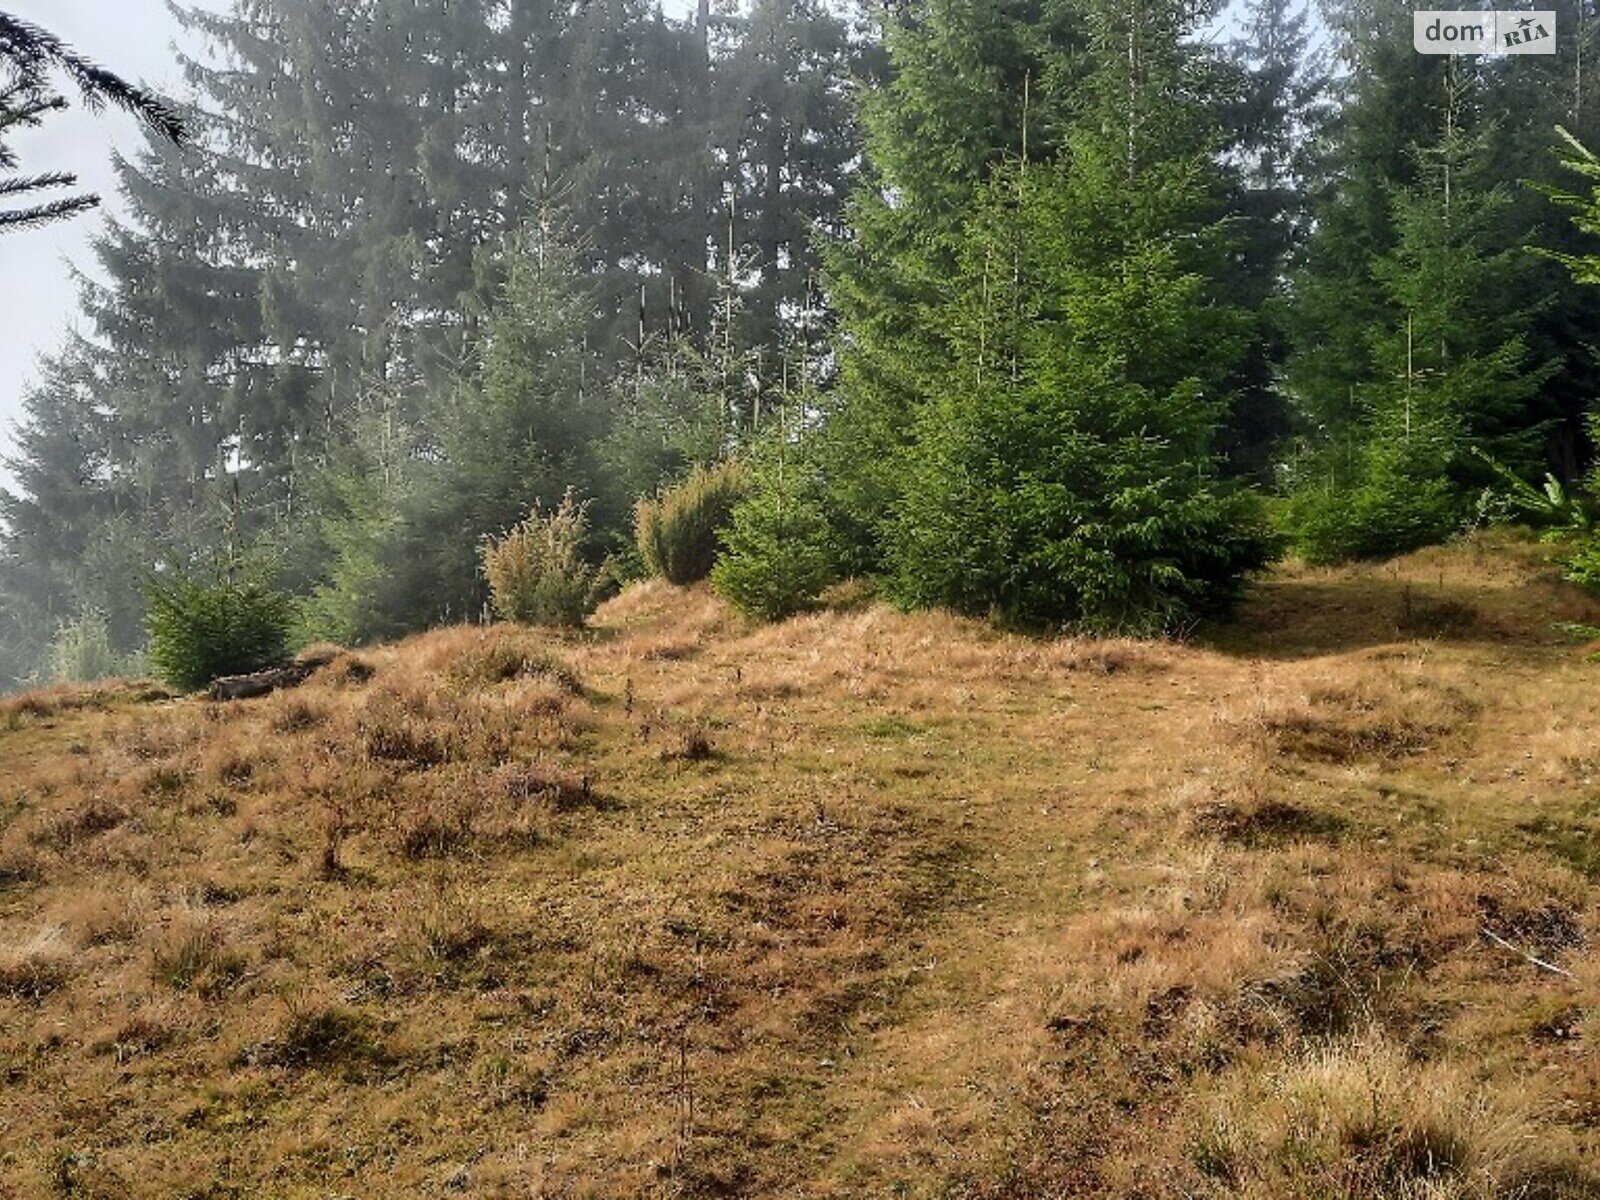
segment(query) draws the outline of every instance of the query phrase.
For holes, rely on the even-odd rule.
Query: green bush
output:
[[[1247,493],[1230,491],[1223,485],[1190,489],[1158,485],[1110,493],[1102,506],[1048,487],[988,494],[961,518],[951,510],[933,512],[915,496],[903,507],[894,545],[896,573],[890,581],[894,597],[907,606],[940,605],[1027,628],[1067,627],[1092,634],[1150,636],[1181,631],[1200,617],[1223,612],[1238,598],[1248,573],[1261,569],[1272,557],[1270,536],[1258,502]]]
[[[1446,422],[1419,423],[1415,435],[1409,438],[1393,433],[1376,437],[1360,450],[1349,483],[1306,485],[1291,498],[1285,521],[1296,548],[1309,564],[1322,565],[1403,554],[1444,540],[1466,523],[1472,503],[1455,478],[1457,438]],[[1314,467],[1307,478],[1317,479],[1322,471]]]
[[[1591,529],[1584,537],[1577,551],[1565,561],[1566,575],[1569,580],[1600,591],[1600,529]],[[1596,459],[1587,482],[1587,501],[1591,506],[1600,505],[1600,459]],[[1589,418],[1589,429],[1592,444],[1600,451],[1600,413]]]
[[[745,463],[732,459],[710,466],[697,466],[683,482],[662,489],[655,497],[639,500],[635,512],[636,539],[639,551],[652,573],[678,586],[687,586],[710,576],[720,550],[719,535],[729,522],[735,505],[751,492],[751,472]]]
[[[1248,573],[1270,562],[1274,548],[1258,499],[1215,478],[1206,458],[1189,456],[1174,437],[1159,437],[1138,430],[1139,413],[1184,413],[1185,390],[1164,397],[1130,386],[1096,404],[1089,391],[1001,385],[974,397],[953,394],[930,405],[918,423],[919,443],[905,461],[906,490],[890,525],[890,593],[905,607],[942,607],[1027,628],[1070,627],[1084,632],[1144,635],[1180,630],[1236,599]]]
[[[584,560],[581,551],[588,534],[587,505],[577,503],[569,490],[559,506],[547,515],[536,506],[526,519],[501,536],[486,538],[481,549],[482,566],[490,588],[492,608],[501,619],[524,624],[580,627],[603,597],[608,573]]]
[[[1577,551],[1563,561],[1567,579],[1593,590],[1600,591],[1600,534],[1591,534],[1580,545]]]
[[[148,590],[149,663],[166,682],[181,689],[198,689],[223,676],[245,674],[281,664],[287,658],[290,629],[295,618],[295,606],[290,598],[257,580],[202,583],[180,578],[170,582],[158,581]]]
[[[1333,489],[1296,498],[1290,509],[1289,520],[1295,545],[1308,564],[1324,565],[1403,554],[1445,540],[1461,523],[1460,495],[1448,480],[1370,481],[1351,488]]]
[[[108,624],[104,613],[89,608],[60,626],[50,648],[49,673],[52,681],[68,683],[88,682],[125,673],[128,663],[112,648]]]
[[[744,614],[767,622],[781,620],[815,606],[822,591],[834,581],[826,521],[816,500],[798,489],[779,472],[772,472],[758,480],[751,494],[734,506],[730,524],[723,536],[724,549],[711,574],[714,588]]]

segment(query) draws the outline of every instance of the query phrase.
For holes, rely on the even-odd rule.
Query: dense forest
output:
[[[1025,627],[1178,632],[1228,605],[1249,575],[1289,547],[1316,563],[1400,553],[1493,520],[1583,527],[1597,386],[1596,164],[1582,147],[1600,145],[1589,0],[1557,0],[1559,53],[1534,57],[1429,57],[1412,50],[1411,7],[1397,0],[1247,0],[913,0],[852,8],[819,0],[755,0],[666,16],[652,0],[533,4],[512,0],[238,0],[230,14],[181,16],[207,51],[188,63],[187,145],[160,136],[119,168],[127,216],[106,222],[81,289],[85,327],[46,362],[27,399],[0,513],[0,686],[133,662],[173,588],[244,580],[292,599],[296,639],[360,642],[481,616],[495,579],[493,548],[543,536],[594,591],[662,566],[645,529],[696,505],[720,512],[716,584],[747,611],[772,617],[803,609],[838,580],[867,579],[898,604],[947,607]],[[1575,576],[1600,579],[1600,551],[1574,542]]]

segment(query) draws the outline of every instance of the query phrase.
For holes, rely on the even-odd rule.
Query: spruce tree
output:
[[[140,640],[141,613],[127,587],[130,570],[138,566],[123,555],[130,541],[130,524],[109,461],[106,416],[96,398],[102,382],[93,350],[79,341],[43,364],[42,381],[24,394],[23,414],[6,467],[15,479],[15,490],[0,491],[0,517],[6,532],[0,595],[7,633],[0,648],[0,688],[14,685],[40,668],[46,648],[57,627],[85,610],[97,610],[109,620],[108,634],[120,652],[134,648]]]
[[[484,342],[476,366],[461,377],[431,432],[423,428],[402,505],[378,546],[383,575],[372,583],[373,624],[363,635],[390,634],[428,622],[470,619],[478,614],[486,597],[477,570],[479,540],[509,528],[535,507],[554,509],[571,488],[582,501],[600,494],[597,444],[604,427],[603,390],[597,385],[583,337],[592,302],[574,254],[547,229],[510,235],[508,280],[487,322]]]
[[[1243,572],[1264,562],[1266,541],[1248,503],[1218,481],[1212,436],[1245,331],[1239,313],[1206,297],[1224,245],[1214,208],[1218,187],[1206,121],[1205,65],[1187,45],[1188,6],[1108,2],[1080,14],[1089,40],[1054,67],[1073,84],[1043,110],[1073,112],[1071,124],[1033,146],[1031,76],[1011,99],[1019,114],[1017,152],[984,172],[965,206],[947,215],[949,266],[934,274],[916,317],[927,333],[910,352],[884,358],[915,403],[910,442],[892,467],[905,482],[887,532],[894,593],[906,603],[944,605],[1022,622],[1148,631],[1178,626],[1232,597]]]
[[[717,69],[717,97],[725,132],[720,139],[730,168],[729,196],[735,251],[757,276],[744,301],[748,317],[742,331],[746,344],[767,348],[774,363],[782,352],[786,317],[805,304],[818,266],[815,249],[819,236],[839,232],[851,165],[861,152],[848,90],[862,54],[846,21],[819,0],[756,0],[732,28],[731,45]]]
[[[1473,449],[1528,473],[1543,459],[1544,428],[1538,416],[1538,394],[1554,368],[1531,357],[1529,336],[1537,310],[1527,282],[1538,266],[1503,221],[1514,192],[1489,174],[1496,130],[1480,121],[1487,81],[1470,69],[1447,63],[1439,75],[1443,129],[1433,142],[1413,146],[1408,168],[1413,183],[1390,185],[1383,233],[1388,246],[1367,264],[1371,286],[1360,336],[1361,371],[1351,379],[1335,437],[1297,464],[1298,494],[1289,514],[1303,552],[1316,562],[1398,553],[1439,540],[1469,519],[1472,500],[1490,480]]]
[[[940,285],[955,269],[964,239],[960,225],[978,189],[993,171],[1022,154],[1025,140],[1035,158],[1048,158],[1058,144],[1080,65],[1082,33],[1071,5],[1025,0],[976,5],[965,0],[933,0],[925,5],[887,8],[882,12],[883,80],[860,97],[865,159],[847,207],[844,233],[826,245],[824,256],[827,302],[838,324],[837,387],[818,400],[826,418],[809,449],[830,481],[826,500],[839,569],[852,576],[877,572],[885,566],[883,530],[904,483],[895,461],[908,442],[916,412],[932,393],[927,385],[951,353],[929,311],[940,302]]]
[[[49,31],[0,11],[0,204],[0,233],[32,227],[78,214],[99,204],[99,197],[85,193],[62,197],[54,193],[77,184],[76,176],[62,171],[22,176],[16,154],[2,140],[19,130],[38,126],[45,118],[68,107],[68,102],[53,86],[54,77],[64,76],[72,82],[84,105],[94,110],[109,104],[133,114],[157,135],[177,143],[186,136],[183,122],[167,101],[79,54]]]
[[[1329,115],[1330,79],[1326,63],[1313,46],[1311,9],[1307,0],[1251,0],[1242,10],[1240,33],[1232,43],[1224,77],[1226,92],[1219,111],[1225,205],[1233,232],[1227,266],[1213,282],[1218,298],[1251,314],[1252,330],[1229,387],[1230,407],[1222,416],[1217,441],[1229,473],[1269,483],[1278,452],[1293,425],[1293,411],[1281,377],[1290,346],[1285,319],[1287,284],[1311,229],[1308,186],[1315,169],[1315,149]]]

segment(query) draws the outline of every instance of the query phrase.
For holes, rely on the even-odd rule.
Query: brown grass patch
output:
[[[1418,1064],[1376,1034],[1311,1054],[1266,1077],[1243,1076],[1218,1098],[1190,1145],[1190,1159],[1197,1174],[1240,1196],[1292,1196],[1316,1194],[1375,1198],[1427,1197],[1454,1198],[1555,1194],[1541,1188],[1563,1173],[1563,1157],[1527,1100],[1504,1091],[1484,1091],[1466,1071],[1446,1063]]]
[[[1306,689],[1299,698],[1264,703],[1251,715],[1279,756],[1336,765],[1365,761],[1394,761],[1426,752],[1465,728],[1475,714],[1476,704],[1452,684],[1441,684],[1419,674],[1415,669],[1395,670],[1376,660],[1376,669],[1361,661],[1352,664],[1344,679],[1326,679]]]
[[[1247,805],[1213,804],[1200,809],[1195,816],[1195,826],[1201,834],[1248,847],[1258,847],[1297,840],[1336,838],[1347,828],[1347,821],[1333,814],[1313,811],[1282,800],[1269,800]]]
[[[548,804],[558,811],[572,811],[590,806],[600,800],[593,788],[591,778],[536,767],[511,769],[503,775],[502,784],[506,798],[519,804],[536,802]]]
[[[36,856],[15,851],[0,852],[0,894],[40,883],[45,876]]]
[[[314,703],[303,699],[296,698],[281,701],[271,720],[272,731],[281,734],[293,734],[317,728],[326,723],[328,717],[325,709]]]
[[[67,984],[70,977],[70,958],[59,929],[48,929],[19,944],[0,947],[0,997],[36,1005]]]
[[[330,682],[334,687],[347,688],[361,687],[371,681],[377,673],[377,667],[365,658],[355,653],[346,653],[336,658],[318,674],[318,678]]]
[[[127,810],[96,798],[81,806],[53,814],[31,834],[30,840],[37,845],[61,852],[65,852],[80,844],[117,828],[131,818]]]
[[[205,999],[216,999],[237,986],[245,974],[248,965],[243,955],[229,948],[221,931],[211,923],[183,920],[158,935],[152,954],[152,974],[157,981],[171,989],[193,992]]]
[[[335,656],[295,692],[250,705],[144,704],[125,691],[76,707],[42,701],[0,732],[7,777],[0,803],[0,1075],[10,1155],[0,1154],[0,1194],[152,1195],[365,1194],[1087,1197],[1573,1197],[1600,1194],[1599,968],[1592,747],[1600,743],[1600,693],[1551,620],[1596,621],[1594,606],[1552,580],[1539,546],[1468,541],[1447,550],[1358,570],[1273,572],[1235,624],[1190,643],[1031,639],[937,612],[907,616],[864,598],[775,627],[750,628],[706,589],[629,588],[579,634],[469,626]],[[1404,588],[1475,615],[1396,633]]]
[[[376,1023],[367,1013],[342,1005],[326,1005],[302,1001],[291,1005],[272,1038],[246,1047],[238,1056],[240,1063],[298,1070],[340,1068],[357,1069],[381,1063],[386,1058]]]

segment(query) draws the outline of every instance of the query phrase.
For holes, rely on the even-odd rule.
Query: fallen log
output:
[[[306,681],[317,668],[309,664],[296,664],[289,666],[270,669],[250,674],[219,678],[212,683],[206,694],[208,699],[219,702],[236,701],[264,696],[276,691],[298,686]]]

